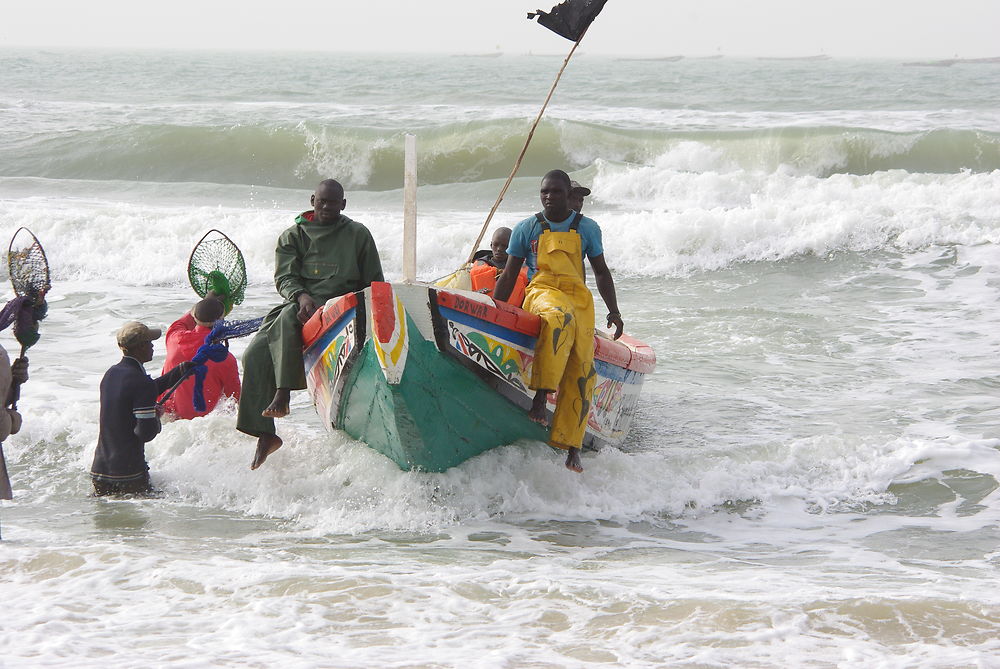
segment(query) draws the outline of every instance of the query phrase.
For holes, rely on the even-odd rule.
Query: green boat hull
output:
[[[337,424],[346,432],[392,460],[402,469],[442,472],[490,449],[522,439],[546,440],[546,429],[527,419],[524,411],[507,400],[454,360],[440,354],[433,342],[415,338],[410,341],[406,365],[401,383],[389,384],[386,380],[371,340],[366,341],[346,381]]]
[[[425,285],[377,283],[368,289],[333,299],[304,327],[306,373],[317,412],[328,428],[342,430],[395,462],[401,469],[441,472],[493,448],[523,440],[546,442],[548,430],[526,417],[535,392],[528,388],[539,317],[509,306],[501,308],[483,295],[461,291],[442,291]],[[623,337],[627,344],[595,337],[595,368],[598,376],[583,444],[588,450],[622,443],[631,424],[644,375],[653,369],[656,359],[648,345]],[[554,396],[548,397],[548,408],[554,408]]]

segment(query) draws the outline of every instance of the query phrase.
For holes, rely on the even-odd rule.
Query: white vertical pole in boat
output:
[[[406,134],[404,150],[404,192],[403,249],[402,258],[404,283],[413,283],[416,279],[416,194],[417,190],[416,169],[416,139],[414,134]]]

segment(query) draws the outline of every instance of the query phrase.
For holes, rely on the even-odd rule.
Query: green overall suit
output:
[[[536,346],[530,383],[531,388],[558,392],[548,443],[555,447],[565,449],[581,447],[586,428],[595,380],[594,360],[594,306],[593,297],[584,280],[581,238],[578,230],[580,215],[575,216],[568,232],[554,232],[542,215],[537,218],[542,228],[537,247],[537,271],[527,286],[523,306],[525,310],[540,316],[542,322]]]
[[[306,387],[303,353],[302,326],[297,317],[299,308],[297,297],[306,292],[321,308],[330,298],[365,289],[374,281],[384,281],[376,245],[367,228],[343,215],[333,224],[313,223],[313,212],[309,211],[298,216],[295,225],[285,230],[279,238],[276,248],[275,284],[278,291],[287,301],[270,311],[243,356],[243,378],[236,429],[252,436],[275,433],[274,419],[260,415],[272,400],[277,388],[302,389]]]

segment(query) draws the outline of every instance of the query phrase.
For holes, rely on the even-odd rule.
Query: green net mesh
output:
[[[205,297],[210,291],[221,297],[227,315],[235,305],[240,304],[244,300],[247,281],[244,259],[238,247],[222,233],[217,231],[210,231],[196,246],[192,252],[188,267],[189,282],[199,297]]]

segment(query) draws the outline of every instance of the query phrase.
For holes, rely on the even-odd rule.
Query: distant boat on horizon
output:
[[[966,59],[960,58],[945,59],[928,61],[911,61],[902,63],[905,66],[920,66],[943,67],[948,67],[958,64],[1000,64],[1000,57],[987,57],[985,58],[970,58]]]
[[[622,61],[641,62],[645,61],[654,62],[675,62],[683,59],[684,55],[672,55],[674,56],[656,57],[621,57],[616,60]]]
[[[944,60],[928,61],[911,61],[902,63],[903,66],[914,66],[937,67],[949,67],[959,62],[955,59],[942,59]]]
[[[825,54],[818,54],[820,55],[804,56],[790,56],[786,57],[776,56],[772,56],[758,57],[757,60],[784,61],[822,61],[829,60],[833,57]]]

